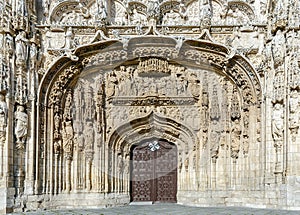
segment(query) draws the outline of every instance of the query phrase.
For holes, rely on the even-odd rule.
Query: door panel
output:
[[[176,202],[177,186],[177,150],[176,146],[165,141],[152,140],[143,143],[133,148],[132,153],[132,160],[131,183],[131,195],[132,201],[149,201],[172,202]]]
[[[152,201],[153,197],[153,181],[154,175],[153,156],[153,152],[152,154],[150,150],[147,150],[147,144],[146,146],[142,145],[135,148],[134,149],[132,153],[132,172],[131,176],[132,192],[132,200],[135,201]]]
[[[164,172],[163,174],[157,173],[157,181],[156,185],[157,189],[156,197],[156,201],[163,202],[176,202],[176,198],[177,184],[175,178],[176,177],[174,172],[172,172],[166,175]]]

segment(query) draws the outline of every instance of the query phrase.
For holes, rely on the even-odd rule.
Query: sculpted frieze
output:
[[[143,57],[153,56],[157,57],[170,58],[172,59],[177,57],[179,51],[174,48],[168,47],[145,47],[143,48],[134,48],[132,51],[132,55],[134,58]]]
[[[128,59],[128,52],[124,50],[121,51],[109,51],[102,53],[97,54],[92,56],[87,59],[91,62],[89,62],[88,66],[99,65],[104,65],[111,64],[124,61]]]
[[[167,98],[162,97],[150,96],[138,98],[127,97],[120,97],[112,98],[112,104],[118,106],[132,106],[130,105],[139,106],[147,106],[152,105],[165,106],[180,105],[178,106],[185,105],[192,105],[196,103],[197,102],[193,97],[189,97],[183,98],[185,97],[177,98],[171,98],[165,97]]]
[[[159,103],[163,103],[164,98],[173,97],[190,97],[198,98],[199,94],[197,85],[200,82],[195,74],[184,69],[186,68],[175,65],[169,65],[168,62],[154,58],[143,60],[135,67],[127,67],[121,66],[120,69],[107,74],[108,92],[108,98],[113,97],[121,97],[124,101],[124,97],[129,96],[143,96],[148,97],[144,102],[154,103],[160,101]],[[163,98],[163,99],[154,99],[158,96]],[[138,100],[134,100],[134,103],[139,103]]]

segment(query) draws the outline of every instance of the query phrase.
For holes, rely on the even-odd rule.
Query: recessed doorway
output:
[[[132,159],[131,168],[131,202],[176,202],[177,200],[176,196],[177,192],[177,149],[176,145],[164,140],[151,139],[151,140],[142,141],[141,143],[133,146],[131,152],[131,161]]]

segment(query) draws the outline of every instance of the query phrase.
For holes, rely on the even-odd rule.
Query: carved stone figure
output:
[[[282,140],[283,140],[283,121],[284,117],[283,116],[283,112],[282,105],[277,103],[274,107],[272,119],[272,135],[275,142],[275,145],[280,145]]]
[[[74,36],[73,32],[72,27],[69,27],[66,32],[65,35],[65,48],[68,49],[72,49],[73,47],[73,45],[74,41],[73,43]]]
[[[243,141],[243,152],[244,156],[248,156],[249,150],[249,136],[245,135],[244,134]]]
[[[136,8],[134,8],[130,17],[130,20],[132,24],[139,25],[143,23],[143,19],[141,14],[138,13]]]
[[[73,140],[74,134],[73,130],[72,123],[71,121],[67,121],[63,123],[65,124],[64,125],[62,131],[63,149],[64,154],[67,159],[72,159],[73,151]]]
[[[35,68],[37,59],[37,45],[33,42],[32,44],[31,42],[30,51],[30,68],[33,70]]]
[[[93,147],[95,138],[95,134],[94,129],[92,123],[93,122],[88,122],[85,127],[84,132],[83,130],[84,138],[85,146],[85,150],[93,150]]]
[[[231,157],[235,159],[239,158],[238,157],[238,154],[240,149],[240,145],[241,133],[242,132],[240,122],[238,119],[235,119],[233,123],[233,125],[231,129]]]
[[[191,74],[191,76],[188,84],[188,88],[192,95],[196,98],[198,98],[200,95],[200,91],[199,82],[200,82],[196,76],[195,74]]]
[[[299,102],[298,92],[295,90],[294,89],[291,93],[291,96],[289,101],[289,105],[290,113],[294,114],[295,113],[298,111],[299,104],[300,100]]]
[[[163,19],[163,24],[166,25],[175,25],[180,23],[181,22],[181,18],[179,13],[177,13],[173,10],[170,10],[170,12],[166,13]]]
[[[27,136],[28,124],[28,116],[26,112],[25,114],[25,110],[23,106],[17,106],[17,109],[15,113],[15,128],[16,144],[16,148],[22,150],[20,149],[24,149]]]
[[[296,139],[296,135],[298,134],[299,124],[299,106],[300,102],[299,101],[298,92],[297,90],[293,90],[291,93],[291,95],[289,101],[289,108],[290,112],[289,119],[289,128],[291,132],[293,140],[295,141]]]
[[[157,0],[150,0],[148,1],[147,14],[148,18],[158,19],[160,15],[159,1]]]
[[[25,31],[20,31],[18,35],[17,35],[15,40],[16,44],[16,50],[15,48],[16,58],[16,65],[19,66],[25,66],[26,61],[28,57],[27,54],[27,43],[29,42],[27,38],[26,39],[26,35]]]
[[[272,51],[274,63],[274,65],[277,70],[278,66],[280,71],[281,70],[283,69],[281,68],[283,64],[285,53],[285,39],[284,32],[280,29],[278,30],[277,30],[275,35],[272,41]]]
[[[5,141],[6,137],[6,133],[7,119],[8,109],[6,104],[5,97],[4,95],[0,94],[0,146]]]
[[[7,125],[7,117],[8,111],[5,99],[5,96],[2,94],[0,94],[0,130],[1,132],[5,131],[5,129]]]
[[[98,5],[98,16],[99,20],[103,23],[105,23],[107,18],[108,13],[107,8],[107,2],[104,0],[99,0],[97,1]]]
[[[211,24],[212,14],[212,10],[210,2],[207,0],[206,3],[203,4],[201,8],[201,12],[200,19],[202,20],[200,20],[202,28],[203,27],[209,27]]]
[[[106,92],[107,98],[109,98],[119,93],[116,92],[117,87],[116,84],[118,83],[115,74],[110,74],[108,77],[108,81],[106,87],[107,87]]]
[[[213,119],[211,127],[213,127],[212,128],[210,132],[210,140],[209,140],[211,144],[210,149],[211,154],[211,158],[215,161],[218,157],[220,143],[221,131],[220,125],[218,121]]]
[[[72,105],[73,101],[72,97],[72,93],[71,90],[67,90],[63,115],[62,129],[61,134],[62,132],[62,137],[63,149],[64,155],[67,160],[71,160],[73,155],[73,143],[74,133],[73,126]],[[69,169],[67,172],[68,172],[69,175]]]

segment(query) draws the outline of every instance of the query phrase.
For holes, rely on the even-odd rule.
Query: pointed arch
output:
[[[150,138],[157,138],[164,139],[177,145],[179,151],[189,152],[187,151],[192,148],[197,141],[197,137],[193,131],[187,126],[177,122],[174,120],[160,115],[151,111],[149,114],[143,117],[135,119],[121,125],[113,131],[109,138],[108,143],[108,147],[115,151],[123,151],[129,152],[131,146],[145,139]]]

